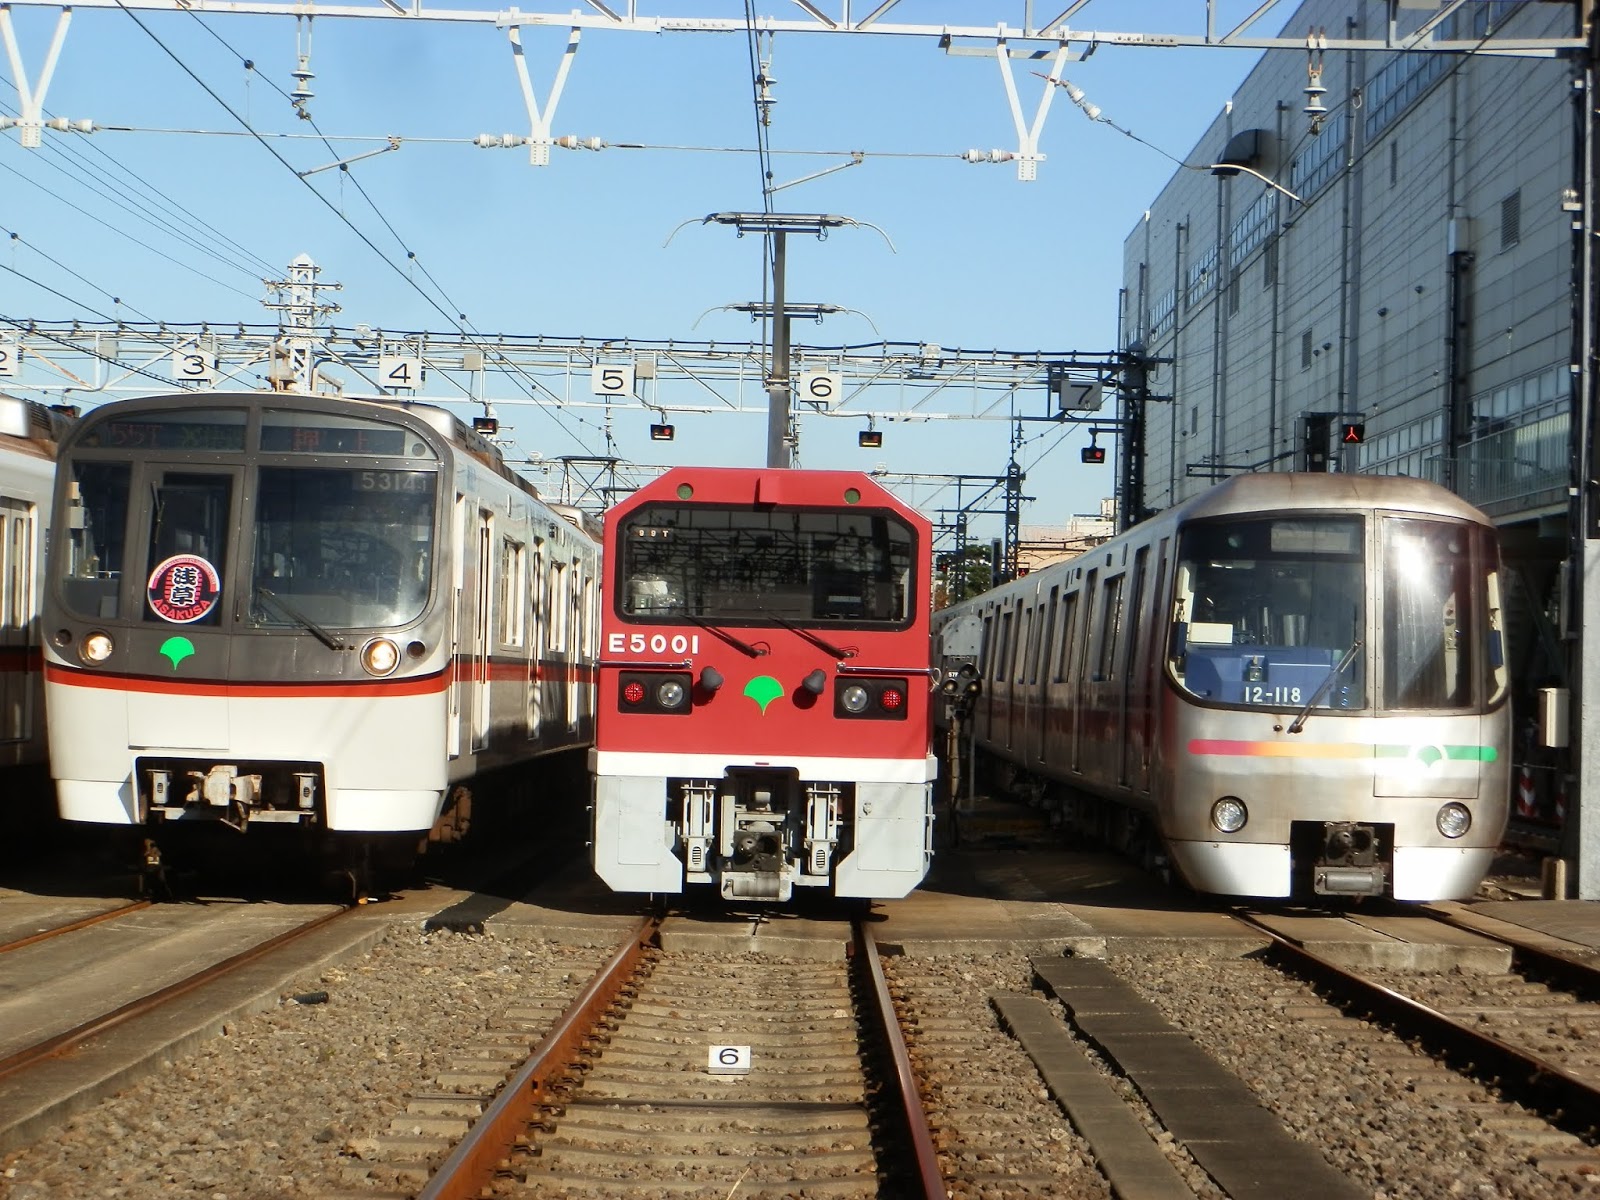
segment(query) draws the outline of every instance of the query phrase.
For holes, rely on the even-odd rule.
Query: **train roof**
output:
[[[7,394],[0,393],[0,435],[8,439],[17,439],[19,443],[32,443],[31,449],[43,457],[53,458],[55,446],[72,427],[76,414],[75,410],[46,406],[38,402]]]
[[[679,487],[690,485],[695,503],[713,504],[835,508],[853,504],[892,510],[926,532],[928,521],[864,472],[783,468],[705,467],[685,466],[672,468],[622,500],[607,513],[607,520],[630,511],[641,504],[664,498],[679,499]],[[846,495],[852,488],[859,494],[854,501]]]
[[[1171,511],[1182,520],[1262,512],[1279,512],[1297,509],[1381,509],[1420,512],[1490,523],[1482,512],[1435,482],[1402,476],[1334,473],[1299,473],[1278,472],[1238,475],[1225,481]]]
[[[83,418],[87,423],[126,409],[177,407],[186,404],[196,406],[202,403],[264,404],[273,403],[289,405],[307,402],[335,407],[366,407],[407,414],[423,423],[446,440],[530,496],[542,500],[535,486],[508,466],[498,446],[449,411],[432,404],[384,397],[354,397],[328,394],[267,391],[185,391],[123,399],[98,406]]]

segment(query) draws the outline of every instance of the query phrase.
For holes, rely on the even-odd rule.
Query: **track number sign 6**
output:
[[[710,1047],[708,1058],[708,1073],[716,1075],[749,1074],[751,1069],[751,1047],[745,1046],[722,1045]]]

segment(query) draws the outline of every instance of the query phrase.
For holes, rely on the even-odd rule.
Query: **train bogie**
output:
[[[941,631],[982,622],[981,694],[964,729],[986,758],[1034,779],[1069,811],[1105,829],[1107,807],[1146,827],[1171,866],[1200,891],[1270,897],[1385,895],[1413,901],[1470,894],[1489,867],[1507,816],[1509,713],[1494,534],[1483,514],[1431,484],[1394,478],[1270,475],[1240,477],[1085,554],[938,615]]]

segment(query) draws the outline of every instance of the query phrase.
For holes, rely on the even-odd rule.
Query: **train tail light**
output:
[[[650,672],[628,671],[620,675],[618,697],[620,710],[626,712],[679,715],[688,714],[692,709],[691,701],[692,676],[685,672]]]
[[[904,679],[845,678],[835,680],[835,718],[852,719],[906,720],[908,711],[908,681]]]

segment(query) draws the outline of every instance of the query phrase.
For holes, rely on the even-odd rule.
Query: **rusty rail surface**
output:
[[[1600,1113],[1600,1089],[1536,1054],[1464,1025],[1427,1005],[1364,978],[1316,954],[1243,914],[1240,919],[1271,938],[1266,960],[1332,993],[1332,1002],[1348,1012],[1362,1014],[1393,1029],[1403,1037],[1415,1038],[1459,1072],[1479,1079],[1532,1110],[1553,1125],[1583,1137],[1591,1136]]]
[[[99,913],[88,916],[61,926],[55,927],[0,945],[0,954],[17,950],[135,912],[153,906],[150,900],[140,900]]]
[[[348,915],[353,908],[341,908],[272,938],[202,970],[195,974],[128,1003],[117,1009],[0,1060],[0,1080],[69,1050],[90,1038],[145,1014],[178,997],[193,991],[245,965]]]
[[[417,1196],[417,1200],[476,1200],[490,1184],[514,1145],[543,1104],[552,1079],[566,1072],[581,1045],[630,979],[646,949],[657,936],[662,918],[654,915],[644,920],[563,1014],[548,1034],[539,1042],[528,1061],[509,1080]]]
[[[863,922],[853,921],[854,952],[860,955],[868,976],[869,988],[880,1023],[879,1032],[890,1049],[896,1087],[895,1115],[914,1157],[921,1195],[926,1200],[947,1200],[947,1194],[906,1044],[892,1001],[876,943]]]

